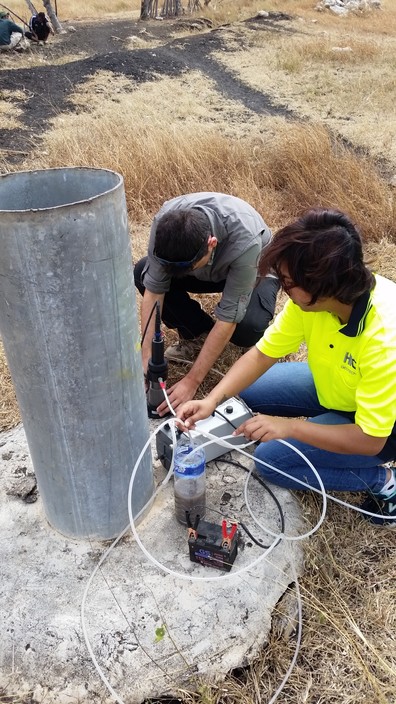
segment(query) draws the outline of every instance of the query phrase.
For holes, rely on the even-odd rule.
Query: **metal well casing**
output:
[[[132,261],[123,180],[120,175],[108,170],[84,168],[64,168],[6,174],[0,178],[0,331],[12,377],[46,515],[52,525],[66,535],[107,539],[114,537],[128,524],[127,496],[129,479],[135,462],[149,434],[132,268]],[[154,492],[150,450],[145,454],[138,472],[132,497],[133,514],[137,514]]]

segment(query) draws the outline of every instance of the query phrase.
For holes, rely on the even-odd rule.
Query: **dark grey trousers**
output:
[[[192,276],[186,276],[172,279],[170,290],[165,294],[162,315],[162,320],[165,326],[171,329],[177,329],[181,339],[193,339],[204,333],[209,332],[215,323],[214,319],[202,309],[200,303],[190,297],[188,293],[213,293],[222,292],[226,281],[214,282],[207,282],[199,280]],[[254,289],[244,319],[237,325],[230,341],[239,347],[251,347],[258,341],[273,318],[279,284],[277,278],[265,277],[259,281]],[[134,266],[134,273],[135,285],[143,296],[145,289],[140,279],[147,260],[146,256]]]

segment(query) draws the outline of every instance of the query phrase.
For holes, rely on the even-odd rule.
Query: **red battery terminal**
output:
[[[222,524],[222,547],[229,549],[231,548],[231,542],[235,535],[237,530],[237,523],[232,523],[229,532],[228,530],[227,521],[223,519]]]

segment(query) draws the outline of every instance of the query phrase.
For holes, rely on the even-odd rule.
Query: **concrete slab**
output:
[[[283,541],[268,554],[243,533],[236,560],[230,575],[189,561],[186,529],[176,522],[173,513],[173,488],[171,483],[159,494],[151,510],[138,527],[139,537],[154,558],[181,576],[166,573],[151,563],[128,532],[110,553],[90,584],[89,579],[108,546],[100,542],[70,540],[51,528],[45,517],[42,504],[35,488],[34,474],[23,429],[21,425],[16,430],[0,434],[0,553],[1,575],[0,617],[0,694],[19,697],[18,702],[29,694],[35,703],[121,702],[138,704],[145,699],[176,693],[180,686],[196,687],[200,680],[221,679],[233,668],[246,665],[258,654],[268,636],[273,608],[293,580],[291,564],[299,574],[302,570],[302,553],[300,543]],[[208,464],[207,479],[208,520],[219,524],[224,516],[244,521],[256,537],[268,545],[274,540],[256,527],[246,509],[244,495],[245,472],[228,464],[226,458]],[[278,511],[272,499],[258,483],[251,479],[249,486],[249,500],[261,523],[276,532],[280,529]],[[303,532],[297,503],[289,492],[275,489],[285,514],[287,535]],[[83,635],[84,627],[99,667],[113,689],[113,697],[107,690],[94,666]],[[163,480],[166,471],[155,461],[156,480]],[[86,596],[85,620],[82,625],[80,610],[84,592]],[[249,466],[250,460],[233,451],[232,457]],[[182,577],[186,575],[210,581],[190,581]]]

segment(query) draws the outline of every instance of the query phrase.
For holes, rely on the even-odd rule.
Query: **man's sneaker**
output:
[[[369,494],[365,500],[361,505],[360,508],[371,513],[379,514],[378,517],[365,514],[360,514],[367,520],[378,525],[390,524],[396,527],[396,495],[386,498],[381,497],[381,495],[377,495]]]
[[[164,355],[167,360],[181,363],[194,361],[200,352],[208,334],[208,332],[190,340],[182,339],[176,344],[168,347],[165,351]]]

